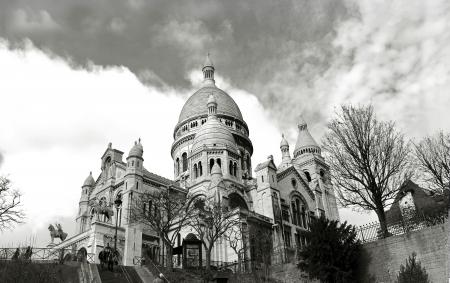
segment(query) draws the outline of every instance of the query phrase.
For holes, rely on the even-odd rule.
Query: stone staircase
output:
[[[100,277],[101,283],[143,283],[149,281],[143,281],[137,272],[135,267],[129,266],[115,266],[113,272],[106,269],[102,269],[98,264],[97,266]]]
[[[139,275],[140,279],[144,282],[149,282],[151,283],[156,278],[155,275],[152,274],[147,267],[143,266],[136,266],[135,269],[137,274]]]

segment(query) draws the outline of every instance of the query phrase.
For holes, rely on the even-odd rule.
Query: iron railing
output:
[[[392,236],[401,235],[405,234],[409,232],[421,230],[425,228],[445,223],[448,217],[448,211],[443,211],[438,213],[432,214],[428,214],[418,213],[410,216],[406,219],[403,219],[400,221],[392,223],[388,223],[387,228],[388,232],[387,235],[384,234],[378,221],[363,225],[356,228],[357,238],[363,243],[371,242],[380,239]]]
[[[22,247],[18,248],[0,248],[0,260],[26,260],[40,262],[50,262],[81,261],[85,260],[89,263],[95,263],[95,254],[89,253],[82,255],[71,249],[38,248],[32,247]]]

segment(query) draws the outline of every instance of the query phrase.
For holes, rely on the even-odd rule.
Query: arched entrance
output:
[[[86,262],[87,258],[87,250],[83,247],[79,249],[77,253],[77,261],[82,262]]]
[[[243,197],[241,196],[237,193],[232,193],[228,196],[229,200],[229,205],[230,209],[234,209],[234,208],[238,207],[242,209],[248,210],[248,207]]]

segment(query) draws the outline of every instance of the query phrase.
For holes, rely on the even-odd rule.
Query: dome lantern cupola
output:
[[[208,52],[206,59],[206,60],[202,69],[203,74],[204,78],[204,85],[209,85],[213,86],[215,85],[214,74],[215,69],[210,57],[210,55]]]

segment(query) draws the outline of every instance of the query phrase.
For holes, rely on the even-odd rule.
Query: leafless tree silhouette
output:
[[[406,179],[411,178],[410,157],[410,147],[404,136],[396,130],[393,122],[378,121],[372,106],[347,106],[343,105],[328,125],[328,132],[324,138],[324,147],[328,155],[327,157],[331,170],[333,181],[336,187],[341,205],[365,210],[372,210],[376,212],[384,236],[388,234],[385,212],[385,208],[392,203],[401,185]]]
[[[189,221],[189,225],[195,232],[204,246],[206,253],[206,270],[210,270],[211,254],[212,249],[217,241],[228,231],[239,225],[240,225],[240,219],[238,213],[233,213],[233,211],[229,211],[227,207],[223,206],[220,202],[210,201],[204,200],[199,198],[195,204],[196,210],[195,216]]]
[[[430,188],[439,193],[443,193],[445,189],[450,189],[450,134],[441,131],[434,136],[425,137],[418,143],[414,145],[414,149],[415,159],[418,166],[420,168],[422,179],[430,185]]]
[[[25,215],[22,209],[21,194],[18,190],[16,190],[11,187],[11,183],[9,179],[5,177],[0,177],[0,229],[1,231],[12,228],[16,224],[24,223],[23,222]]]
[[[173,250],[177,237],[182,227],[186,225],[189,219],[192,215],[193,211],[190,207],[190,201],[185,192],[181,192],[173,189],[168,189],[162,188],[155,191],[148,191],[143,193],[133,202],[130,214],[130,222],[135,223],[140,223],[156,232],[166,247],[167,251],[167,257],[166,264],[170,269],[173,265],[172,258]]]

